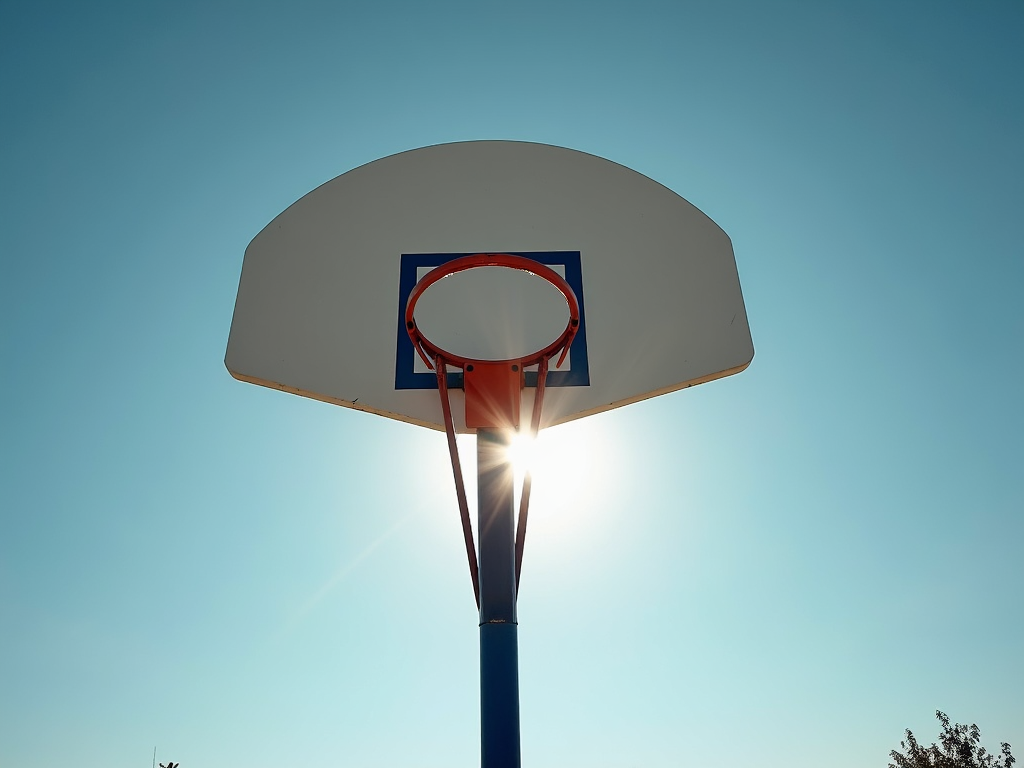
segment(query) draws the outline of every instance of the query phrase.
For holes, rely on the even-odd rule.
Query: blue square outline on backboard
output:
[[[435,268],[454,259],[480,252],[460,253],[402,254],[400,265],[398,320],[395,366],[395,390],[437,389],[437,380],[435,372],[415,372],[416,353],[405,326],[405,310],[409,296],[418,281],[418,269],[425,267]],[[550,369],[547,378],[547,387],[590,386],[581,256],[580,251],[525,252],[499,251],[527,258],[548,266],[563,266],[565,271],[565,279],[576,295],[580,313],[580,324],[571,346],[568,370]],[[448,374],[448,388],[463,388],[463,373],[459,371]],[[525,375],[525,386],[537,386],[537,373],[528,370]]]

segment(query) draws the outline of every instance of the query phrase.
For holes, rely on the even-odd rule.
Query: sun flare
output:
[[[517,433],[513,438],[507,450],[507,458],[512,463],[515,476],[520,477],[526,474],[537,460],[539,438],[535,439],[527,433]]]
[[[524,569],[533,573],[540,563],[552,564],[565,561],[596,545],[597,537],[607,535],[610,515],[624,506],[620,478],[624,460],[614,431],[609,431],[600,421],[592,423],[581,420],[541,430],[536,439],[531,439],[526,429],[512,437],[506,456],[512,464],[514,514],[518,516],[527,468],[532,479],[526,542],[526,560],[530,562]],[[458,442],[471,516],[476,527],[477,477],[477,445],[475,435],[459,435]],[[431,475],[444,478],[446,493],[441,496],[442,502],[455,506],[450,467],[442,472],[440,459]]]
[[[575,423],[541,431],[535,440],[526,432],[515,435],[508,450],[508,457],[512,463],[517,486],[521,486],[527,471],[531,475],[533,486],[531,507],[535,506],[540,516],[567,522],[595,504],[599,498],[608,494],[611,473],[607,471],[610,454],[600,431],[583,424]]]

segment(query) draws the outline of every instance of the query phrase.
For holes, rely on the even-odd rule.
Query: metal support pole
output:
[[[515,527],[513,489],[513,470],[508,454],[512,436],[511,429],[477,429],[478,511],[480,610],[481,709],[481,768],[521,768],[520,746],[515,561]]]

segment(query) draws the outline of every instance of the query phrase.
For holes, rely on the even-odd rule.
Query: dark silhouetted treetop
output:
[[[990,754],[980,743],[980,731],[977,725],[950,724],[949,716],[938,710],[935,715],[942,725],[940,743],[925,747],[920,745],[910,730],[906,730],[906,740],[900,742],[901,752],[894,750],[889,754],[894,762],[889,762],[889,768],[1011,768],[1016,761],[1011,753],[1009,744],[1001,742],[1001,755]]]

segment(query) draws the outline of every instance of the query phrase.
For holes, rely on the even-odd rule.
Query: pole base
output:
[[[518,672],[518,655],[517,624],[507,623],[487,623],[480,625],[481,697],[481,768],[521,768]]]

